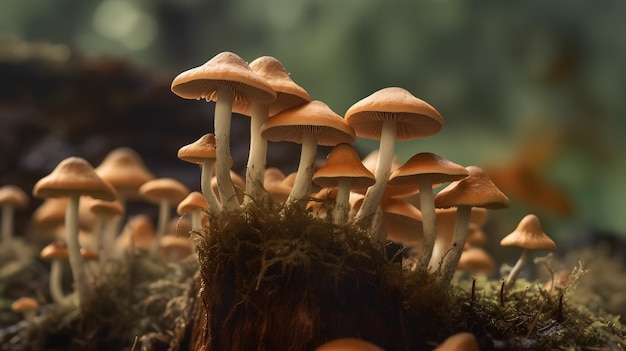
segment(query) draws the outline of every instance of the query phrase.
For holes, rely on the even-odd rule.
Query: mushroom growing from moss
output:
[[[510,272],[506,279],[506,283],[509,287],[514,285],[517,278],[530,259],[531,250],[556,250],[556,244],[543,230],[538,217],[533,214],[528,214],[521,220],[515,230],[502,239],[500,243],[501,246],[514,246],[522,248],[522,252],[520,257]]]
[[[419,201],[424,234],[422,250],[418,260],[418,267],[422,269],[427,270],[431,258],[436,237],[436,219],[434,202],[433,185],[455,181],[463,178],[468,175],[468,171],[462,166],[452,162],[434,153],[424,152],[413,156],[399,168],[391,174],[389,181],[389,185],[396,185],[408,183],[417,183],[419,186]]]
[[[491,181],[485,172],[478,167],[473,166],[465,167],[470,175],[457,181],[451,183],[445,188],[440,191],[435,198],[435,206],[439,208],[457,207],[455,218],[454,231],[451,250],[445,255],[441,269],[441,274],[439,278],[442,286],[448,286],[451,281],[464,247],[468,231],[472,207],[480,207],[488,209],[501,209],[509,206],[509,199]]]
[[[181,73],[174,79],[171,85],[171,90],[177,95],[183,98],[212,100],[216,102],[215,109],[214,130],[217,147],[216,168],[220,197],[225,210],[235,210],[239,205],[229,174],[230,166],[230,136],[232,109],[234,101],[247,101],[267,104],[275,100],[276,95],[272,88],[260,77],[254,73],[242,58],[231,52],[221,52],[204,64]]]
[[[62,288],[62,282],[63,262],[68,260],[69,255],[67,250],[60,241],[55,241],[42,249],[40,256],[42,259],[50,261],[49,292],[54,303],[58,304],[62,304],[66,298]]]
[[[211,133],[207,133],[191,144],[181,147],[178,151],[177,155],[179,159],[187,162],[199,164],[201,168],[201,189],[207,203],[209,211],[215,213],[219,213],[221,210],[221,206],[211,186],[211,180],[216,158],[216,145],[215,136]]]
[[[38,181],[33,188],[33,195],[40,198],[69,197],[69,202],[66,212],[65,224],[67,229],[67,237],[66,241],[69,254],[70,264],[78,297],[79,307],[82,311],[91,304],[93,296],[92,287],[87,282],[83,259],[80,253],[80,247],[78,235],[78,212],[80,195],[84,195],[103,200],[112,201],[116,199],[116,193],[112,186],[98,176],[89,162],[79,157],[69,157],[60,162],[51,173]]]
[[[365,138],[380,140],[378,159],[376,171],[376,183],[368,189],[360,209],[356,216],[355,221],[357,225],[364,229],[368,227],[384,193],[390,173],[396,141],[406,140],[434,135],[439,132],[443,124],[443,120],[440,114],[430,105],[404,89],[397,87],[390,87],[382,89],[359,101],[350,107],[345,114],[346,121],[354,128],[356,135]]]
[[[318,145],[334,146],[341,143],[353,144],[355,137],[354,130],[343,118],[335,113],[324,103],[320,101],[313,101],[303,105],[286,110],[274,116],[262,125],[262,136],[271,141],[287,141],[302,144],[299,164],[294,186],[284,206],[289,206],[300,200],[304,200],[310,193],[312,176],[314,172],[314,162]]]
[[[375,183],[374,175],[363,165],[357,152],[350,144],[342,143],[335,146],[331,151],[328,157],[325,165],[321,167],[314,173],[312,178],[313,182],[322,187],[338,187],[332,218],[335,224],[347,223],[349,208],[349,195],[352,188],[357,188],[366,189]]]

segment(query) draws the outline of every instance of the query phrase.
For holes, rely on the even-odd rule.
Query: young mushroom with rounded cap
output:
[[[368,227],[384,193],[390,173],[391,165],[394,155],[396,141],[414,139],[414,138],[431,136],[439,132],[443,124],[443,120],[440,114],[430,105],[404,89],[397,87],[390,87],[382,89],[359,101],[350,107],[345,114],[346,121],[354,128],[356,135],[365,138],[380,140],[378,159],[376,171],[376,183],[368,189],[360,209],[355,218],[356,224],[362,228]]]
[[[183,184],[172,178],[158,178],[145,183],[139,190],[140,194],[147,200],[153,203],[158,204],[159,208],[158,222],[154,242],[150,253],[151,257],[155,257],[158,253],[161,238],[166,232],[170,216],[170,212],[173,207],[184,199],[189,193],[189,189]]]
[[[530,259],[530,254],[531,250],[556,250],[556,244],[543,230],[538,217],[533,214],[528,214],[521,220],[515,230],[502,239],[500,243],[501,246],[514,246],[522,248],[522,252],[520,257],[510,272],[506,279],[506,285],[510,287],[514,285],[517,278]]]
[[[451,250],[445,255],[441,269],[441,274],[439,278],[442,286],[446,286],[450,284],[462,253],[467,236],[472,207],[480,207],[488,209],[501,209],[509,206],[509,199],[491,181],[485,172],[478,167],[473,166],[465,167],[470,175],[457,181],[451,183],[445,188],[440,191],[435,198],[435,206],[439,208],[457,207],[455,218],[454,231]]]
[[[38,181],[33,188],[33,195],[40,198],[69,197],[69,204],[66,210],[65,224],[67,229],[67,237],[66,241],[69,254],[70,264],[78,297],[79,308],[83,310],[91,304],[93,296],[93,287],[87,283],[83,259],[80,253],[80,247],[78,235],[78,213],[80,196],[84,195],[103,200],[112,201],[116,199],[116,193],[113,187],[98,176],[91,165],[84,159],[77,157],[69,157],[59,163],[51,173]]]
[[[318,145],[334,146],[341,143],[353,143],[355,138],[354,130],[343,118],[335,113],[324,103],[320,101],[313,101],[303,105],[286,110],[274,116],[262,125],[262,136],[271,141],[287,141],[302,144],[301,155],[294,186],[284,206],[289,206],[300,200],[304,200],[310,194],[312,178],[314,171],[314,164]]]
[[[335,224],[347,223],[349,208],[349,196],[351,188],[358,188],[365,189],[371,186],[375,183],[375,177],[361,162],[360,158],[356,150],[350,144],[342,143],[335,146],[331,151],[328,157],[325,165],[321,167],[314,173],[312,178],[313,182],[322,187],[338,187],[332,218]]]
[[[230,136],[232,109],[234,101],[247,101],[268,104],[276,99],[276,94],[273,90],[263,79],[253,72],[242,58],[231,52],[221,52],[204,64],[181,73],[174,79],[171,85],[171,90],[177,95],[183,98],[212,100],[216,102],[215,109],[214,128],[217,147],[216,164],[216,174],[218,181],[218,187],[223,207],[228,210],[235,210],[239,205],[229,173],[230,169]]]
[[[199,164],[201,167],[201,189],[207,203],[209,211],[215,213],[219,213],[221,210],[221,206],[211,186],[211,180],[216,157],[216,145],[215,136],[211,133],[207,133],[191,144],[181,147],[178,151],[177,155],[179,159],[187,162]]]

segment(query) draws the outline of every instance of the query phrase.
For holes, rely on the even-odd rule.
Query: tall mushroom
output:
[[[349,196],[351,188],[357,188],[366,189],[375,183],[374,175],[363,165],[357,152],[350,144],[342,143],[337,145],[333,148],[328,156],[326,164],[318,169],[312,176],[313,182],[322,187],[338,187],[332,218],[335,224],[347,223],[349,208]]]
[[[201,189],[208,205],[208,210],[218,214],[221,210],[221,206],[211,186],[211,180],[216,157],[216,144],[214,135],[211,133],[207,133],[191,144],[189,144],[180,148],[177,155],[179,159],[187,162],[199,164],[201,167]]]
[[[372,139],[379,139],[380,143],[376,174],[376,183],[368,189],[360,209],[355,218],[356,224],[362,228],[368,227],[383,195],[390,173],[391,163],[394,156],[395,142],[414,138],[431,136],[439,132],[443,124],[443,120],[439,113],[430,105],[404,89],[396,87],[391,87],[382,89],[359,101],[350,107],[345,114],[345,119],[354,129],[357,136]]]
[[[410,158],[406,163],[392,173],[389,179],[389,185],[395,185],[409,183],[417,183],[419,187],[419,201],[424,234],[422,251],[418,259],[418,266],[422,269],[426,270],[431,258],[436,236],[436,219],[434,201],[434,197],[432,186],[436,184],[449,182],[458,180],[467,176],[468,172],[464,167],[433,153],[423,152],[425,153],[419,153]]]
[[[29,199],[25,192],[16,186],[11,185],[7,185],[0,188],[0,203],[2,215],[2,224],[0,236],[2,242],[7,243],[13,238],[14,232],[13,234],[14,213],[15,209],[22,209],[28,207]]]
[[[102,264],[112,257],[116,238],[118,233],[117,223],[116,219],[124,213],[124,207],[117,201],[107,201],[94,199],[87,202],[90,211],[98,217],[95,225],[96,229],[95,233],[97,237],[97,247],[100,264]]]
[[[69,254],[67,249],[62,245],[60,241],[55,241],[43,248],[40,254],[40,257],[45,260],[50,260],[49,292],[54,303],[58,304],[62,304],[66,298],[62,288],[62,282],[63,262],[68,260]]]
[[[79,307],[82,311],[90,306],[93,297],[92,286],[87,283],[83,259],[80,253],[80,247],[78,235],[78,212],[80,195],[84,195],[99,199],[111,201],[116,200],[116,194],[114,188],[98,176],[89,162],[79,157],[69,157],[60,162],[51,173],[38,181],[33,188],[33,195],[40,198],[69,197],[69,204],[66,210],[66,217],[65,222],[67,230],[67,246],[69,253],[69,259],[78,297]]]
[[[488,209],[501,209],[509,206],[509,199],[496,187],[483,170],[478,167],[473,166],[465,167],[470,175],[457,181],[451,183],[445,188],[440,191],[435,198],[435,206],[439,208],[457,207],[455,218],[454,231],[452,242],[452,247],[445,257],[441,269],[440,281],[443,287],[449,285],[458,264],[466,240],[472,207],[480,207]]]
[[[506,285],[510,287],[514,285],[517,278],[529,260],[531,250],[556,250],[556,244],[543,230],[538,217],[533,214],[528,214],[520,221],[515,230],[502,239],[500,243],[501,246],[514,246],[522,248],[522,252],[520,257],[510,272],[506,279]]]
[[[184,199],[190,192],[186,186],[173,178],[158,178],[147,182],[139,188],[139,192],[146,200],[159,206],[159,211],[157,228],[153,245],[149,255],[154,258],[158,253],[161,239],[166,232],[170,216],[170,212],[173,207]]]
[[[334,146],[340,143],[353,143],[355,138],[354,131],[350,125],[340,116],[335,113],[324,103],[320,101],[313,101],[303,105],[283,111],[269,119],[262,125],[262,136],[271,141],[286,141],[298,143],[302,145],[300,160],[294,186],[284,206],[293,205],[296,201],[305,199],[310,193],[315,158],[318,145]]]
[[[276,94],[266,82],[252,71],[242,58],[231,52],[222,52],[204,64],[181,73],[172,82],[171,89],[175,94],[183,98],[212,100],[216,102],[215,108],[214,129],[217,147],[216,168],[220,197],[225,210],[234,210],[239,206],[229,173],[230,167],[230,136],[232,109],[234,101],[246,101],[262,103],[269,103],[275,100]]]
[[[261,126],[268,118],[282,111],[311,101],[310,95],[301,87],[294,82],[281,62],[272,56],[262,56],[251,62],[249,66],[254,72],[267,82],[276,93],[276,100],[268,104],[255,102],[249,103],[235,101],[233,105],[233,112],[251,116],[250,132],[251,136],[249,156],[246,171],[245,201],[261,201],[263,194],[263,179],[266,166],[267,142],[261,135]]]

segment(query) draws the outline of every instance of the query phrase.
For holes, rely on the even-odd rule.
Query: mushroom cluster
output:
[[[73,308],[85,315],[93,308],[111,264],[142,265],[142,274],[158,276],[168,264],[183,266],[184,257],[195,263],[191,295],[200,302],[191,301],[186,317],[202,330],[191,330],[193,342],[234,337],[213,335],[213,313],[223,313],[227,323],[242,316],[238,306],[253,300],[266,283],[282,276],[288,281],[302,279],[289,265],[296,261],[308,275],[314,264],[338,269],[330,274],[334,290],[323,297],[338,296],[341,288],[351,287],[340,280],[350,274],[356,275],[355,292],[360,290],[362,274],[378,274],[401,259],[399,276],[376,277],[395,293],[402,290],[400,281],[414,279],[432,284],[431,291],[449,291],[455,276],[467,273],[473,276],[495,272],[495,263],[483,247],[486,239],[482,230],[490,210],[506,208],[510,202],[480,167],[460,165],[432,152],[419,152],[402,164],[395,156],[396,142],[436,135],[443,127],[443,118],[435,108],[401,87],[384,87],[352,105],[342,117],[322,101],[316,100],[292,80],[286,68],[274,57],[262,56],[248,64],[232,52],[222,52],[204,64],[179,74],[172,82],[171,91],[184,99],[215,101],[213,127],[200,128],[198,139],[178,149],[178,159],[199,165],[200,189],[189,189],[176,179],[152,175],[134,151],[123,147],[112,151],[96,168],[80,157],[68,157],[33,187],[32,194],[45,200],[33,217],[33,230],[43,233],[47,245],[41,252],[41,258],[50,262],[49,297],[55,305]],[[310,310],[272,305],[317,334],[314,344],[297,344],[320,350],[379,350],[381,345],[370,343],[373,339],[340,338],[332,333],[325,334],[312,321],[327,312],[331,324],[349,317],[324,311],[312,316]],[[512,288],[530,258],[530,249],[555,250],[556,244],[544,234],[537,217],[529,214],[510,235],[502,239],[501,245],[522,247],[522,255],[505,279],[508,290]],[[231,170],[230,121],[233,113],[250,116],[250,150],[244,179]],[[286,141],[302,145],[297,171],[289,175],[266,165],[268,143]],[[0,188],[2,208],[1,242],[13,241],[13,210],[25,207],[28,197],[10,187]],[[436,349],[477,349],[475,336],[455,330],[455,334]],[[357,137],[380,140],[379,149],[362,159],[353,145]],[[379,291],[366,293],[368,314],[380,306],[402,311],[402,302],[386,304],[377,300],[384,294]],[[128,201],[142,201],[158,207],[156,218],[129,212]],[[212,302],[199,297],[205,293],[217,294],[216,303],[233,303],[232,310],[203,311]],[[252,302],[245,313],[261,315],[259,319],[276,317]],[[74,292],[62,284],[65,261],[69,263]],[[332,147],[325,163],[315,162],[319,145]],[[207,266],[225,281],[212,285],[207,283]],[[31,320],[37,304],[15,307]],[[206,240],[231,229],[234,233],[222,242]],[[304,241],[304,235],[320,240],[320,232],[331,237],[322,242]],[[242,282],[252,287],[244,294],[233,287]],[[281,226],[288,227],[290,237],[280,237],[272,231],[282,232]],[[309,307],[311,296],[300,296],[298,302]],[[349,320],[357,325],[367,317],[364,313]],[[360,266],[365,261],[376,261],[375,269]],[[340,303],[322,302],[331,305],[351,304],[343,295]],[[226,254],[219,249],[230,244],[235,249]],[[269,289],[270,301],[279,292]],[[263,333],[274,323],[257,328]],[[389,254],[386,247],[402,248]],[[251,238],[265,238],[265,242],[253,242]],[[320,257],[331,258],[333,262],[324,262]]]

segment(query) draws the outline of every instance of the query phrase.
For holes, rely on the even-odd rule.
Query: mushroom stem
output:
[[[222,203],[224,209],[233,211],[238,208],[239,204],[230,175],[230,136],[232,109],[234,94],[232,89],[221,87],[218,92],[218,97],[216,101],[214,125],[216,144],[216,174],[219,192]]]
[[[335,201],[335,205],[332,216],[334,224],[340,224],[347,223],[349,208],[349,199],[351,179],[346,177],[344,178],[340,178],[338,182],[338,188],[336,197]]]
[[[431,183],[426,176],[419,176],[418,179],[420,206],[420,210],[422,215],[423,235],[422,250],[418,259],[418,266],[422,269],[427,270],[432,255],[436,237],[436,217],[434,203],[434,196]]]
[[[285,207],[292,204],[296,201],[301,200],[310,195],[311,181],[314,171],[314,165],[317,149],[317,135],[310,133],[305,133],[302,140],[302,146],[300,160],[293,187],[285,203]]]
[[[93,287],[88,284],[85,269],[84,259],[81,255],[80,250],[78,221],[79,195],[71,195],[69,198],[69,203],[67,208],[65,221],[67,232],[67,246],[70,265],[78,298],[79,310],[84,311],[90,305],[93,294]]]
[[[62,260],[57,258],[53,258],[51,262],[49,282],[49,288],[51,297],[54,303],[58,305],[62,304],[65,300],[66,297],[62,289]]]
[[[506,287],[510,287],[514,285],[517,278],[530,259],[530,250],[526,249],[523,249],[520,257],[514,266],[509,273],[506,279]]]
[[[150,251],[150,256],[154,258],[157,256],[160,246],[161,240],[167,229],[168,224],[170,217],[170,204],[168,200],[164,199],[159,201],[159,213],[158,218],[157,229],[155,233],[155,237]]]
[[[222,209],[220,204],[211,186],[212,171],[215,164],[215,159],[205,158],[201,165],[201,189],[204,196],[208,204],[208,210],[216,214],[222,211]],[[230,174],[229,177],[230,180]]]
[[[445,255],[440,270],[441,274],[439,278],[442,287],[447,287],[450,283],[453,277],[461,255],[463,250],[467,235],[472,206],[466,206],[462,205],[457,207],[455,218],[454,230],[451,247]]]
[[[368,228],[371,223],[374,214],[382,198],[390,173],[392,161],[395,149],[395,141],[397,134],[397,121],[387,120],[383,122],[381,133],[379,152],[375,177],[377,182],[368,189],[364,198],[361,206],[355,218],[355,223],[363,229]]]
[[[252,201],[261,202],[264,192],[263,182],[266,165],[267,149],[267,140],[261,137],[261,125],[268,119],[269,111],[269,105],[265,104],[253,103],[251,114],[250,134],[251,134],[249,155],[246,173],[246,179],[245,198],[244,203],[248,203]]]
[[[13,230],[14,210],[14,206],[8,203],[2,204],[2,219],[1,236],[3,243],[8,243],[13,237]]]
[[[191,212],[191,224],[192,230],[198,230],[202,228],[202,210],[195,210]]]

